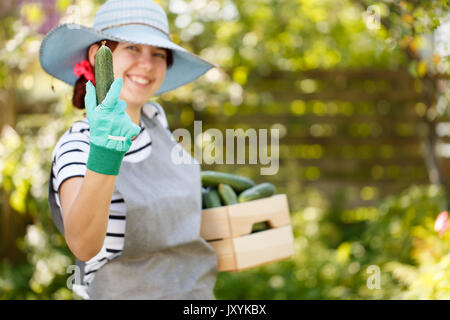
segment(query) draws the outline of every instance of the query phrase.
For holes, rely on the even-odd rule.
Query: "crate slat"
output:
[[[286,259],[294,255],[294,239],[291,225],[287,225],[282,227],[267,230],[235,238],[213,241],[209,242],[216,251],[218,259],[218,271],[240,271],[270,263]]]
[[[202,210],[201,236],[206,240],[226,239],[240,236],[251,233],[253,224],[260,222],[268,221],[271,228],[274,228],[286,225],[290,223],[289,208],[286,194],[278,194],[271,197],[259,199],[227,206]]]

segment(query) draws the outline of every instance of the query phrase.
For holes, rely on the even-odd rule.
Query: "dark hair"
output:
[[[75,84],[73,93],[72,102],[75,107],[79,109],[85,109],[85,104],[84,100],[86,92],[85,87],[86,89],[86,84],[88,80],[82,74],[77,80]],[[167,68],[170,68],[173,64],[173,52],[169,49],[165,49],[166,53],[166,58]],[[110,40],[106,40],[106,45],[113,53],[116,48],[119,42]],[[86,58],[89,62],[89,54],[87,49]],[[103,40],[94,43],[100,46]],[[95,76],[95,66],[92,66],[92,71]]]

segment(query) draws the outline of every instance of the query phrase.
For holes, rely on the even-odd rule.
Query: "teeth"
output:
[[[150,81],[137,77],[130,76],[130,79],[135,82],[141,84],[145,85],[149,83]]]

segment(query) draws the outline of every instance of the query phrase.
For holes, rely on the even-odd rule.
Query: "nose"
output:
[[[153,62],[154,56],[153,58],[152,52],[143,52],[140,56],[138,65],[144,70],[146,71],[150,71],[153,67],[154,61]]]

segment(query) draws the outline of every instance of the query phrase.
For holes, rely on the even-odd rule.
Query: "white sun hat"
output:
[[[197,79],[216,65],[205,60],[172,42],[170,36],[167,16],[164,10],[155,2],[151,0],[107,0],[99,9],[94,19],[92,28],[77,24],[69,23],[60,25],[49,31],[41,43],[40,52],[40,62],[42,67],[46,72],[72,86],[76,83],[78,78],[73,71],[75,65],[85,59],[87,50],[92,44],[105,39],[116,41],[147,45],[170,49],[173,54],[173,65],[168,69],[164,80],[156,95],[172,90]]]

